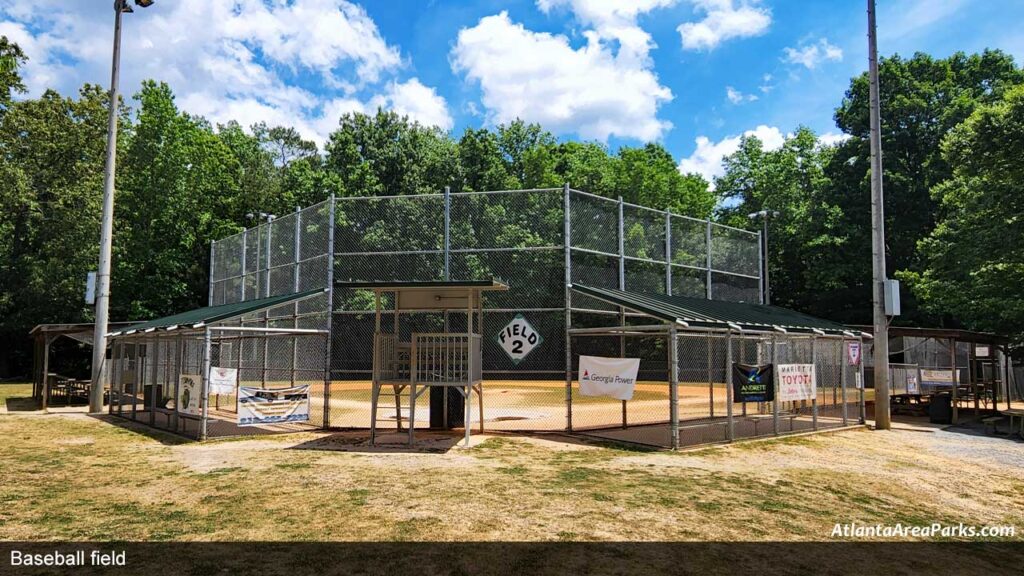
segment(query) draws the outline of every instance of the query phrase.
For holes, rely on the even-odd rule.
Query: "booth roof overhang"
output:
[[[666,323],[692,328],[706,328],[729,329],[739,331],[767,331],[805,333],[853,337],[866,335],[840,324],[784,308],[768,305],[711,300],[700,298],[635,292],[573,284],[571,288],[574,292],[651,317]]]
[[[397,309],[405,311],[457,310],[468,308],[471,295],[477,306],[481,305],[480,293],[494,291],[508,291],[508,285],[495,279],[481,280],[400,281],[339,281],[334,284],[335,288],[357,290],[367,290],[375,292],[378,296],[386,291],[399,295],[395,304]],[[378,298],[377,309],[380,310],[381,303]]]
[[[327,289],[319,288],[318,289],[208,307],[199,308],[176,314],[148,321],[130,325],[108,333],[108,337],[119,337],[150,333],[158,330],[167,331],[183,329],[197,329],[212,323],[230,320],[256,312],[292,303],[325,293]]]

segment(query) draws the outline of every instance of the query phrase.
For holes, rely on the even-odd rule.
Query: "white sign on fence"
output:
[[[778,364],[776,376],[779,391],[778,400],[783,401],[811,400],[815,397],[816,389],[816,373],[814,364]]]
[[[202,401],[202,377],[199,375],[194,375],[180,374],[179,379],[176,406],[177,412],[192,415],[201,415]]]
[[[529,323],[521,314],[517,314],[497,335],[496,340],[499,345],[511,359],[516,365],[521,361],[543,342],[543,338]]]
[[[611,358],[587,356],[580,356],[579,367],[579,384],[580,394],[586,396],[608,396],[621,400],[630,400],[633,395],[640,362],[639,358]]]
[[[240,387],[238,401],[238,426],[250,426],[309,421],[309,385],[301,385],[287,388],[267,389],[248,387]]]
[[[848,363],[849,365],[856,366],[861,363],[862,347],[860,342],[847,342],[846,346]]]
[[[238,370],[235,368],[215,367],[211,367],[210,374],[210,394],[221,395],[234,395],[238,380]]]
[[[920,369],[922,382],[927,383],[941,385],[952,385],[954,381],[953,372],[952,370]]]

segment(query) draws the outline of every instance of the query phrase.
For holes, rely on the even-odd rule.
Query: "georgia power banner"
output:
[[[580,394],[586,396],[608,396],[621,400],[630,400],[633,395],[640,362],[639,358],[611,358],[587,356],[580,356],[579,369],[579,384]]]
[[[778,364],[776,378],[778,379],[779,401],[788,401],[811,400],[815,398],[816,388],[816,373],[814,364]]]
[[[248,387],[240,387],[238,401],[238,426],[250,426],[309,421],[309,385],[301,385],[287,388],[267,389]]]

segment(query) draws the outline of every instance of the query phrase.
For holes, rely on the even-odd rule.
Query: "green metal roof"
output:
[[[784,308],[768,305],[711,300],[700,298],[643,293],[573,284],[572,289],[579,293],[668,322],[676,322],[695,327],[727,327],[731,324],[746,330],[768,330],[781,328],[787,331],[806,332],[817,330],[832,333],[843,333],[851,330],[843,325]]]
[[[507,290],[508,286],[503,282],[493,279],[487,280],[462,280],[418,281],[335,281],[335,287],[347,289],[381,289],[386,290],[407,289],[456,288],[476,288],[496,290]]]
[[[124,327],[109,333],[109,336],[121,336],[133,333],[157,329],[167,329],[205,324],[226,320],[300,300],[326,292],[322,288],[307,291],[276,296],[265,298],[196,309]]]

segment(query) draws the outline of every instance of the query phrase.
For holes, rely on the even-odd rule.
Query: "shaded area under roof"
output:
[[[335,281],[335,287],[344,289],[391,290],[422,289],[453,288],[477,288],[483,290],[508,290],[508,285],[495,279],[487,280],[450,280],[428,281]]]
[[[838,335],[851,330],[846,326],[791,310],[769,305],[721,301],[690,297],[642,293],[574,284],[570,287],[578,293],[668,322],[682,323],[692,327],[713,327],[726,328],[731,324],[747,330],[769,330],[780,328],[795,332],[811,332],[817,330]]]
[[[251,313],[290,303],[324,293],[325,289],[319,288],[313,290],[209,307],[200,308],[124,327],[109,333],[109,336],[120,336],[143,331],[159,329],[170,329],[178,327],[188,327],[231,319]]]

